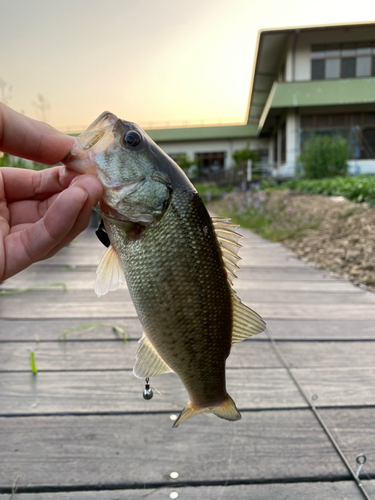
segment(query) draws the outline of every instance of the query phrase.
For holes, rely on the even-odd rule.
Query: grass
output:
[[[106,327],[111,327],[114,332],[121,337],[123,341],[128,341],[130,336],[127,336],[125,332],[122,328],[117,325],[105,323],[97,323],[93,324],[82,325],[74,327],[69,328],[65,330],[58,335],[58,340],[66,342],[67,338],[67,334],[80,331],[89,331],[95,328]]]
[[[8,295],[32,291],[39,289],[53,287],[60,287],[65,291],[67,291],[67,287],[66,287],[65,283],[50,283],[52,284],[47,284],[31,287],[22,288],[11,290],[1,290],[0,293],[1,296],[6,295]]]
[[[305,235],[309,230],[318,230],[323,216],[316,214],[312,216],[307,209],[296,209],[288,205],[285,197],[280,193],[276,192],[274,196],[265,193],[261,191],[253,191],[248,193],[233,192],[225,198],[225,203],[218,202],[211,207],[213,211],[216,211],[219,215],[228,216],[235,222],[243,227],[251,229],[261,236],[271,241],[277,242],[300,237]]]
[[[30,354],[30,358],[31,370],[33,374],[37,374],[38,370],[36,364],[35,356],[35,352],[33,351],[31,351]]]

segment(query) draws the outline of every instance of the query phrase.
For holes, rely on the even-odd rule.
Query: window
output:
[[[325,135],[342,137],[346,139],[350,153],[350,158],[355,159],[369,159],[375,158],[375,112],[364,112],[362,113],[345,113],[327,114],[301,115],[301,143],[302,145],[313,135],[317,133]]]
[[[344,78],[354,78],[356,75],[355,69],[356,61],[355,57],[350,57],[345,58],[342,58],[341,73],[341,77]]]
[[[323,60],[312,60],[312,80],[320,80],[325,78],[325,61]]]
[[[371,75],[371,57],[369,56],[360,56],[362,57],[357,57],[356,64],[356,73],[358,77],[372,76]]]
[[[195,157],[198,159],[199,165],[202,170],[216,171],[220,169],[224,168],[224,165],[226,153],[224,152],[216,152],[212,153],[196,153]]]
[[[311,54],[311,79],[315,80],[345,78],[366,77],[375,76],[375,40],[369,42],[334,44],[312,45]]]

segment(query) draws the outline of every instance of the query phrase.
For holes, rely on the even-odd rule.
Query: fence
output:
[[[237,165],[236,165],[227,169],[223,169],[209,172],[198,181],[212,182],[219,186],[230,185],[240,185],[244,183],[249,183],[255,180],[254,178],[265,177],[271,177],[274,169],[273,165],[262,163],[252,163],[251,161]]]

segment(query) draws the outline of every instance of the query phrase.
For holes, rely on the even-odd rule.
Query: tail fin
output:
[[[174,428],[179,426],[187,420],[201,413],[207,412],[211,412],[221,418],[231,421],[235,421],[241,419],[241,414],[239,413],[233,400],[228,394],[225,401],[219,405],[214,407],[204,407],[204,408],[195,406],[189,401],[175,422],[173,426]]]

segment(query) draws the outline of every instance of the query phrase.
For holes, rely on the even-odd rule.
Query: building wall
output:
[[[355,42],[374,40],[375,36],[375,28],[348,27],[341,29],[335,29],[324,31],[315,30],[291,34],[288,45],[286,57],[286,62],[285,81],[302,81],[311,80],[311,44]]]
[[[375,37],[375,28],[349,26],[341,29],[328,29],[306,31],[290,33],[286,49],[284,79],[287,82],[311,80],[311,45],[316,44],[373,41]],[[270,163],[275,165],[274,175],[284,177],[295,176],[300,152],[300,123],[299,108],[295,109],[287,111],[286,120],[286,155],[285,162],[280,161],[281,141],[281,126],[277,129],[276,134],[269,140],[269,153]],[[361,173],[375,174],[375,159],[364,160],[349,160],[349,172],[353,175]],[[278,150],[278,160],[274,156],[274,144],[277,140]]]
[[[168,154],[181,154],[186,155],[188,160],[194,160],[196,153],[226,152],[225,164],[225,168],[228,168],[233,165],[232,154],[237,151],[246,147],[249,141],[250,143],[250,149],[258,150],[261,149],[268,149],[268,139],[257,138],[253,138],[249,140],[241,139],[210,141],[172,142],[159,142],[158,145]]]

